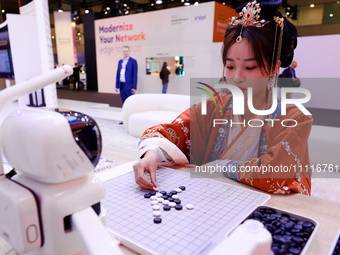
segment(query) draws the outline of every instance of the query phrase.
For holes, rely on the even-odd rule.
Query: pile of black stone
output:
[[[314,230],[315,226],[313,222],[306,220],[299,220],[287,213],[277,213],[276,209],[265,207],[261,207],[256,210],[250,215],[248,219],[256,220],[261,222],[267,230],[271,233],[273,241],[272,244],[272,250],[273,254],[278,255],[297,255],[301,253],[309,238]]]

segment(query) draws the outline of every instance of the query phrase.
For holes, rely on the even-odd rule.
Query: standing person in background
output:
[[[116,77],[116,92],[120,92],[121,99],[123,104],[128,97],[136,93],[137,83],[137,73],[138,69],[137,62],[134,58],[130,57],[130,49],[127,45],[122,47],[123,53],[123,59],[119,60],[117,72]]]
[[[160,78],[162,79],[162,83],[163,87],[162,92],[164,94],[166,93],[168,84],[169,82],[169,76],[170,72],[167,67],[167,62],[164,62],[162,68],[161,72],[160,73]]]
[[[79,68],[78,63],[75,63],[75,68],[74,66],[73,71],[74,85],[73,90],[75,91],[77,87],[77,91],[79,91],[79,86],[80,88],[79,81],[80,80],[79,76],[80,66]]]
[[[282,79],[280,83],[280,87],[300,87],[301,84],[300,79],[296,78],[296,73],[295,69],[297,66],[297,62],[295,61],[294,60],[290,66],[291,67],[286,68],[283,72],[279,77],[280,78],[284,78],[286,79]],[[292,98],[292,93],[287,93],[286,98],[288,99]]]

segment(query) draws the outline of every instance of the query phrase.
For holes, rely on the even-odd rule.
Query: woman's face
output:
[[[252,92],[253,100],[260,99],[266,95],[266,88],[269,75],[263,73],[261,68],[256,60],[251,47],[247,39],[244,38],[241,43],[235,43],[228,49],[227,54],[227,59],[225,65],[225,75],[227,78],[227,83],[239,87],[242,91],[246,99],[247,97],[247,88],[250,87],[252,88]]]

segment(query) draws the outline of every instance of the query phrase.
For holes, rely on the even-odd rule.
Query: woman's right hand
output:
[[[140,185],[142,187],[148,189],[153,189],[153,187],[157,187],[156,180],[157,160],[157,155],[155,151],[153,150],[148,150],[145,154],[143,158],[140,160],[133,166],[134,170],[136,183]],[[151,182],[147,181],[144,176],[144,172],[148,172],[150,174]]]

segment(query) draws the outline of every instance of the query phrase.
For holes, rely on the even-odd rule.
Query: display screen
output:
[[[8,50],[6,49],[4,50],[0,50],[0,73],[10,73],[11,71],[10,63],[9,59]]]
[[[0,28],[0,76],[1,78],[5,78],[14,79],[13,65],[12,60],[10,45],[9,39],[8,28],[6,24],[4,27]]]
[[[154,57],[146,58],[146,74],[149,75],[154,75],[159,76],[159,74],[162,68],[164,63],[166,63],[166,65],[171,75],[183,76],[185,75],[184,66],[184,57],[182,56],[177,56],[173,57]]]

